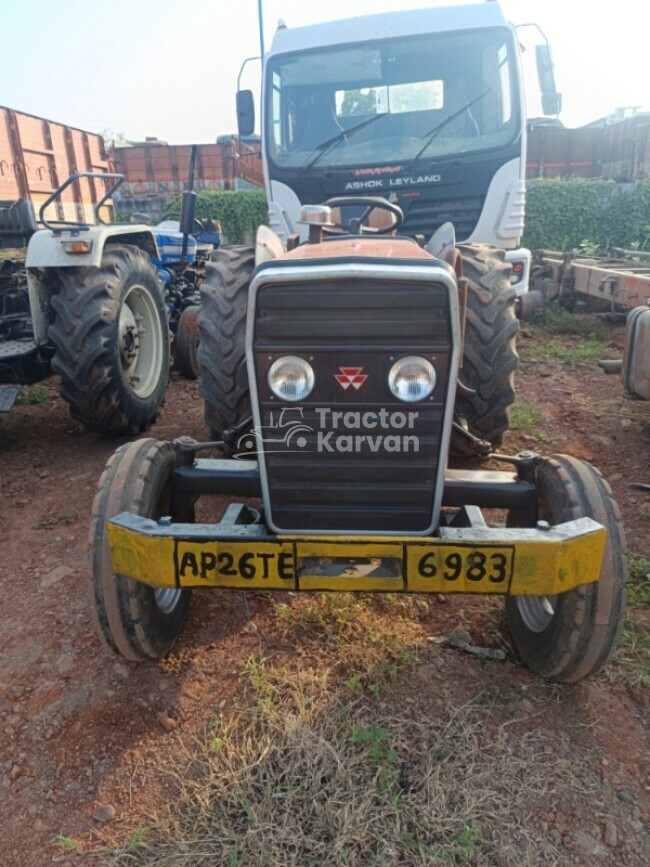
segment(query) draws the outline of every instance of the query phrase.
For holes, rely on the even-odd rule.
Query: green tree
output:
[[[375,88],[367,88],[363,89],[346,91],[338,116],[369,115],[377,113],[377,96]]]
[[[229,244],[247,244],[255,235],[258,226],[267,222],[267,205],[264,191],[253,190],[226,191],[216,190],[205,190],[198,193],[196,203],[196,217],[214,219],[221,222],[224,234]],[[167,212],[171,214],[180,214],[181,196],[175,196],[168,201]]]

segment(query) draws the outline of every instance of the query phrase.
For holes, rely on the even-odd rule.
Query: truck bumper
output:
[[[530,290],[529,289],[531,270],[532,256],[531,251],[525,248],[519,248],[515,250],[506,250],[505,255],[505,261],[513,263],[513,272],[511,278],[511,285],[516,289],[518,297]]]
[[[168,517],[157,521],[125,512],[112,519],[107,526],[114,573],[159,588],[203,587],[303,591],[365,591],[443,593],[454,592],[511,595],[556,595],[598,579],[606,540],[606,530],[592,519],[582,518],[552,527],[534,529],[473,527],[465,528],[441,527],[437,537],[381,536],[358,537],[305,535],[275,536],[260,524],[240,523],[243,507],[231,506],[219,524],[194,524],[172,523]]]

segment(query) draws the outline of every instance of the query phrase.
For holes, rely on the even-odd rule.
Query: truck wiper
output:
[[[386,116],[387,112],[379,113],[347,129],[343,130],[335,136],[315,146],[304,166],[304,170],[307,171],[313,167],[327,153],[337,144],[374,122],[380,118]]]
[[[463,106],[458,110],[432,129],[422,135],[427,139],[424,144],[418,152],[408,163],[403,170],[405,171],[409,170],[444,128],[457,118],[469,110],[470,108],[481,100],[490,92],[491,88],[488,89],[471,101]]]

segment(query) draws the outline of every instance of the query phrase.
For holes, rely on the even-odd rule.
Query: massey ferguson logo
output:
[[[340,373],[335,375],[335,378],[345,391],[351,386],[356,390],[359,390],[368,377],[362,373],[363,367],[339,367]]]

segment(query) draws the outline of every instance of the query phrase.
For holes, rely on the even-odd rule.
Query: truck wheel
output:
[[[51,300],[56,315],[48,334],[56,349],[51,364],[61,378],[61,395],[68,402],[71,415],[90,429],[112,436],[135,435],[147,429],[155,420],[162,405],[169,375],[169,333],[166,309],[154,271],[145,252],[132,245],[111,244],[106,247],[100,268],[59,269],[58,273],[61,289]]]
[[[523,662],[538,675],[560,682],[574,682],[599,671],[609,662],[622,627],[626,602],[626,573],[625,542],[619,511],[608,484],[597,470],[587,463],[565,455],[556,455],[542,461],[538,468],[539,516],[553,525],[581,517],[591,517],[607,529],[607,540],[600,575],[597,581],[556,596],[514,596],[506,598],[506,611],[513,642]]]
[[[458,394],[456,400],[456,413],[465,420],[471,433],[496,447],[500,445],[509,425],[509,408],[515,400],[514,373],[518,365],[518,357],[515,343],[519,325],[515,315],[516,290],[509,284],[510,269],[502,250],[484,245],[459,245],[463,264],[463,274],[468,280],[467,307],[463,362],[459,375],[462,382],[477,393],[471,396]]]
[[[102,639],[113,651],[131,660],[155,659],[165,656],[172,648],[179,634],[189,606],[191,591],[178,589],[156,589],[113,572],[106,531],[107,521],[124,510],[155,519],[170,514],[171,500],[171,481],[175,458],[171,444],[148,438],[121,446],[109,460],[99,483],[92,510],[91,535],[92,592],[95,624]]]
[[[201,286],[201,301],[198,319],[199,339],[200,393],[205,402],[205,421],[215,439],[221,439],[225,430],[235,425],[250,415],[250,398],[245,367],[245,343],[248,291],[254,264],[254,249],[248,245],[217,249],[206,267],[206,280]]]
[[[529,321],[533,319],[538,311],[544,308],[544,298],[542,294],[539,290],[529,290],[518,296],[517,301],[517,314],[520,321]]]
[[[198,305],[193,305],[185,308],[179,318],[175,338],[175,364],[180,373],[187,379],[194,380],[198,378],[200,371],[198,360],[198,352],[199,336],[197,320],[199,309]]]

